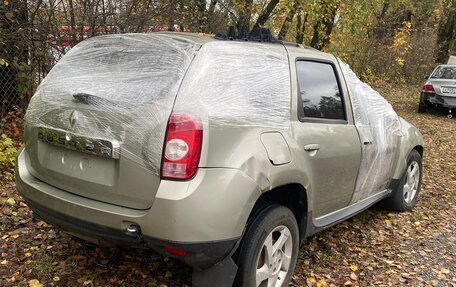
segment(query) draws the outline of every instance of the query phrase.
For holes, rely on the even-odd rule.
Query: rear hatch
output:
[[[26,130],[25,137],[27,156],[26,160],[28,168],[35,177],[60,189],[89,198],[122,206],[139,209],[147,209],[152,205],[160,180],[159,170],[167,122],[180,84],[199,46],[194,42],[168,34],[128,34],[97,37],[85,41],[76,46],[59,61],[42,83],[30,104],[26,117]]]

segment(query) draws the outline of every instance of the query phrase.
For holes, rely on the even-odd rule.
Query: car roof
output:
[[[164,32],[140,33],[134,33],[118,34],[118,36],[141,37],[143,38],[149,36],[153,39],[153,37],[158,35],[189,43],[197,47],[200,47],[206,43],[215,41],[220,42],[230,42],[245,43],[246,49],[258,45],[267,45],[269,49],[264,49],[264,53],[278,53],[276,52],[287,54],[292,58],[300,58],[298,57],[325,60],[334,61],[335,57],[331,54],[325,53],[313,48],[295,43],[279,41],[274,43],[268,42],[262,42],[238,40],[215,39],[213,35],[200,33],[178,32]],[[96,38],[107,37],[114,36],[111,34],[109,35],[105,35],[94,37],[88,40],[96,40]]]
[[[171,32],[156,32],[150,33],[148,34],[155,35],[164,35],[171,38],[178,40],[185,41],[192,43],[192,42],[196,44],[203,45],[203,44],[213,40],[212,35],[199,33],[178,32],[173,32],[169,31]]]
[[[319,59],[323,60],[334,61],[336,57],[331,54],[319,51],[319,50],[306,46],[299,45],[299,46],[293,45],[295,46],[287,45],[286,44],[286,48],[289,54],[290,58],[297,58],[301,57],[302,58]]]
[[[442,64],[436,67],[455,67],[456,69],[456,65],[448,64]]]
[[[225,42],[232,42],[245,43],[246,49],[253,46],[252,44],[264,45],[268,45],[268,50],[270,51],[287,53],[293,57],[305,57],[325,60],[329,60],[333,61],[335,58],[332,54],[325,53],[313,48],[295,43],[289,42],[282,42],[282,41],[274,43],[266,42],[259,42],[239,40],[235,40],[217,39],[212,36],[214,35],[198,33],[178,32],[157,32],[153,34],[162,34],[172,38],[185,40],[198,44],[203,45],[208,42],[216,41]],[[286,50],[284,48],[285,46]]]

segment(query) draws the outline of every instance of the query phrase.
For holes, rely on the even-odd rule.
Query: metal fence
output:
[[[20,26],[16,20],[17,16],[5,7],[1,7],[0,20],[0,117],[15,109],[25,109],[29,101],[31,90],[29,52],[30,39],[27,34],[27,30]]]
[[[17,109],[25,109],[27,106],[30,96],[29,98],[30,91],[26,91],[25,84],[21,85],[20,79],[23,75],[18,66],[14,61],[8,61],[7,57],[2,57],[3,55],[0,58],[0,116],[4,116],[10,111]],[[14,56],[15,51],[13,49],[3,50],[10,55]]]

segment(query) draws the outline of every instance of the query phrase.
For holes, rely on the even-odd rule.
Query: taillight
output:
[[[178,113],[173,113],[169,120],[167,128],[167,133],[163,153],[162,161],[161,176],[163,179],[184,180],[188,180],[194,176],[198,168],[200,158],[203,134],[201,121],[196,117],[191,115]]]
[[[423,89],[423,93],[424,92],[434,93],[435,91],[432,85],[428,84],[429,85],[424,85]]]

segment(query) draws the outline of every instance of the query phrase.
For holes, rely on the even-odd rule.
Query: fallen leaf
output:
[[[308,286],[316,286],[314,285],[318,282],[317,281],[315,278],[311,277],[310,277],[306,279],[306,282]]]
[[[449,274],[450,272],[450,270],[445,268],[441,268],[440,271],[440,273],[445,274]]]
[[[387,219],[383,220],[385,221],[386,225],[387,228],[391,228],[392,226],[391,220]]]
[[[16,204],[16,200],[15,202],[14,198],[8,198],[6,201],[6,203],[12,206],[14,206]]]
[[[14,16],[14,14],[10,12],[9,12],[5,14],[5,16],[8,20],[12,20]]]
[[[29,287],[43,287],[43,286],[37,279],[33,279],[29,281],[28,282]]]
[[[8,282],[12,282],[12,283],[16,281],[16,280],[15,276],[10,277],[12,278],[7,279]]]
[[[413,277],[408,273],[404,273],[406,272],[402,273],[401,272],[401,276],[404,278],[408,279],[412,279]]]
[[[392,260],[385,260],[386,263],[390,265],[391,265],[395,262]]]

